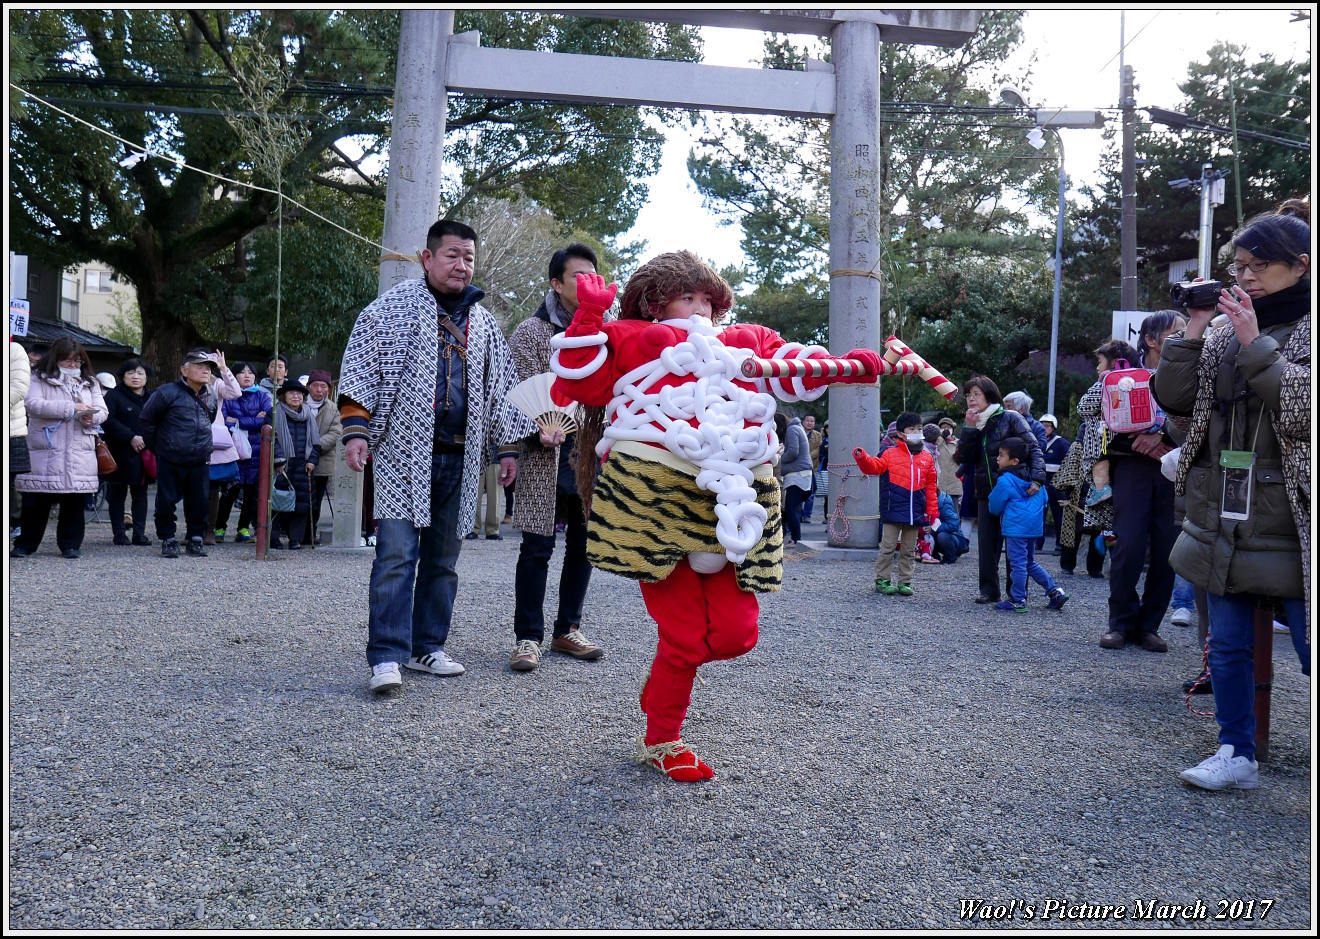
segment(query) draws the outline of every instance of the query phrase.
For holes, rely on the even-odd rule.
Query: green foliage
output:
[[[39,93],[105,130],[224,178],[268,184],[273,175],[261,127],[281,126],[298,145],[280,151],[281,192],[313,206],[329,192],[345,198],[329,216],[378,239],[385,171],[373,159],[387,151],[391,105],[387,92],[395,78],[400,14],[391,10],[272,10],[53,9],[12,11],[10,19],[12,72]],[[137,287],[145,355],[171,371],[178,349],[197,342],[274,335],[265,317],[273,296],[275,196],[179,169],[170,158],[153,157],[124,168],[129,148],[43,106],[30,103],[10,123],[11,246],[59,269],[86,260],[100,260]],[[658,163],[659,139],[633,110],[461,98],[451,101],[446,147],[462,166],[462,178],[446,188],[445,205],[455,215],[474,198],[507,198],[516,192],[539,202],[563,224],[608,239],[631,226],[646,190],[636,182]],[[306,300],[294,300],[282,322],[291,350],[343,333],[338,318],[373,295],[362,286],[376,277],[378,254],[291,210],[285,217],[285,284],[301,282]],[[503,11],[461,11],[455,29],[481,28],[486,45],[693,59],[700,55],[694,29]],[[349,139],[365,154],[357,160],[339,142]],[[359,204],[376,223],[363,224]],[[234,116],[243,134],[223,118]]]
[[[1202,163],[1210,162],[1216,170],[1227,171],[1225,201],[1214,213],[1213,245],[1221,253],[1237,228],[1231,135],[1165,128],[1139,121],[1136,139],[1137,154],[1147,162],[1137,173],[1138,303],[1140,309],[1156,310],[1168,307],[1168,263],[1198,256],[1199,192],[1169,188],[1174,178],[1200,179]],[[1221,42],[1210,49],[1205,61],[1193,61],[1180,88],[1186,97],[1174,109],[1200,120],[1230,126],[1230,76],[1234,77],[1239,129],[1252,128],[1268,133],[1309,138],[1310,92],[1309,63],[1277,62],[1269,55],[1247,59],[1243,47]],[[1069,349],[1087,352],[1108,329],[1111,310],[1118,308],[1121,230],[1121,159],[1118,135],[1108,134],[1110,144],[1102,162],[1100,184],[1082,190],[1093,202],[1080,213],[1075,246],[1067,250],[1066,282],[1073,304],[1089,327],[1070,334]],[[1310,153],[1240,136],[1239,155],[1244,219],[1274,208],[1283,200],[1310,192]],[[1224,279],[1224,257],[1216,257],[1211,274]]]
[[[141,351],[142,334],[140,312],[135,301],[127,300],[123,294],[115,293],[110,298],[110,303],[114,308],[114,312],[110,315],[109,326],[102,332],[109,338],[133,348],[136,353]]]
[[[950,379],[960,385],[976,373],[992,378],[1004,393],[1021,388],[1045,406],[1048,374],[1023,368],[1033,350],[1048,348],[1052,279],[1043,272],[1033,273],[1026,264],[1001,261],[965,260],[944,265],[915,280],[902,298],[918,325],[912,334],[901,338]],[[920,380],[906,380],[907,406],[927,410],[941,409],[953,414],[955,409]]]

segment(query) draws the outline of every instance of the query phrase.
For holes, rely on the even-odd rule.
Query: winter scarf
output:
[[[1261,330],[1298,320],[1303,316],[1310,312],[1310,278],[1304,278],[1293,286],[1253,301],[1252,305],[1256,315],[1258,325]]]
[[[305,422],[307,426],[304,460],[311,456],[313,446],[319,444],[320,435],[314,413],[305,402],[300,409],[295,411],[281,401],[276,404],[275,421],[275,430],[282,453],[292,457],[294,450],[292,435],[287,421]]]

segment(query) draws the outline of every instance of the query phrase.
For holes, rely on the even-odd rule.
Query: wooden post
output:
[[[1272,607],[1258,605],[1254,617],[1253,667],[1255,694],[1254,703],[1256,760],[1263,763],[1268,757],[1270,709],[1273,671],[1272,662],[1273,624],[1274,620]]]
[[[269,502],[271,483],[272,461],[269,457],[271,453],[273,432],[272,427],[268,423],[261,428],[261,445],[257,491],[257,518],[256,559],[265,560],[269,543]]]

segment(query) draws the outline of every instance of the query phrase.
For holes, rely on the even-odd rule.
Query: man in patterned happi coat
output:
[[[504,399],[518,378],[511,354],[495,318],[478,303],[485,293],[472,285],[477,235],[468,225],[443,219],[430,228],[421,258],[425,278],[404,281],[382,294],[358,315],[344,356],[338,403],[343,421],[345,457],[350,470],[362,471],[369,447],[373,455],[377,552],[370,577],[368,660],[372,692],[395,692],[401,685],[399,666],[441,676],[461,675],[465,669],[444,651],[458,583],[455,567],[464,534],[472,528],[481,478],[491,452],[499,458],[501,486],[514,482],[519,439],[535,432],[535,426]]]

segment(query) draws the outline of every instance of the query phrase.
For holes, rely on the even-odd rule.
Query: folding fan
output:
[[[560,406],[552,400],[550,390],[556,377],[553,372],[547,372],[532,377],[516,385],[507,395],[507,400],[534,421],[541,430],[548,433],[561,429],[566,436],[578,430],[578,405]]]

